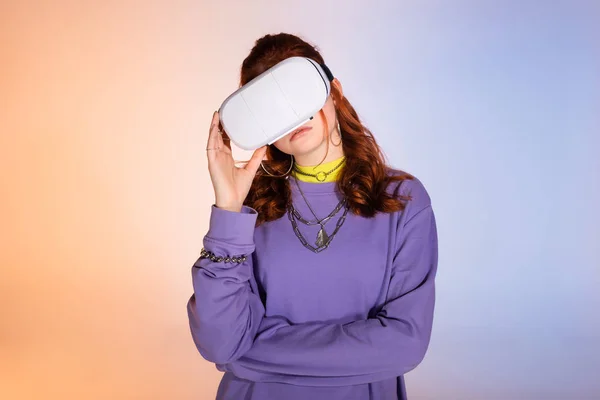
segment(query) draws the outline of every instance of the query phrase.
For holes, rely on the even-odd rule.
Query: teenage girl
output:
[[[268,146],[257,149],[244,167],[236,167],[227,135],[219,129],[219,114],[213,114],[207,146],[208,168],[216,197],[200,255],[192,269],[193,293],[187,306],[192,337],[201,355],[225,372],[218,389],[217,400],[406,400],[404,374],[416,367],[424,358],[431,336],[435,297],[434,282],[437,267],[438,247],[435,217],[427,191],[416,177],[386,165],[380,148],[343,93],[339,79],[331,79],[331,94],[319,113],[300,128]],[[282,33],[261,37],[241,66],[241,86],[284,59],[294,56],[308,57],[323,65],[325,61],[315,47],[297,36]]]

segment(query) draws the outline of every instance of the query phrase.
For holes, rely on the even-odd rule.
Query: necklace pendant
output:
[[[323,171],[321,171],[316,174],[316,177],[319,182],[323,182],[327,178],[327,174]]]
[[[329,237],[323,227],[322,226],[317,235],[316,244],[317,247],[321,247],[325,245],[329,240]]]

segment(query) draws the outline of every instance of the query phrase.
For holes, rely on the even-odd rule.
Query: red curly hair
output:
[[[391,194],[387,189],[391,183],[415,178],[405,172],[395,175],[389,173],[391,169],[385,164],[385,157],[372,134],[361,122],[356,112],[350,103],[335,86],[331,84],[331,92],[336,104],[336,110],[343,138],[342,144],[345,157],[345,164],[339,173],[336,183],[337,189],[346,196],[350,212],[365,217],[373,217],[378,211],[387,213],[403,210],[410,197],[397,194],[399,183]],[[242,63],[240,81],[240,85],[244,85],[263,72],[287,58],[297,56],[309,58],[323,65],[324,61],[317,48],[297,36],[285,33],[269,34],[257,40],[249,55]],[[288,179],[269,176],[260,167],[243,204],[255,209],[258,213],[256,226],[282,217],[286,212],[291,202],[291,192]],[[278,176],[285,174],[290,168],[291,157],[269,144],[264,162],[265,169]],[[322,109],[321,115],[326,125],[328,125]]]

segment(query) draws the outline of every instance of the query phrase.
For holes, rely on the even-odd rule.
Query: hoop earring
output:
[[[272,177],[281,178],[287,176],[288,176],[292,169],[294,164],[294,158],[292,154],[290,154],[291,159],[290,166],[288,170],[285,174],[278,176],[272,174],[267,171],[264,166],[262,162],[262,159],[260,164],[262,168],[265,172],[266,174]]]
[[[332,144],[337,147],[337,146],[341,145],[342,141],[342,133],[340,125],[339,120],[338,120],[337,124],[340,140],[337,144],[333,143],[333,139],[332,142]]]

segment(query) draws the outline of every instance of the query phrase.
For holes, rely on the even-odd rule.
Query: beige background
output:
[[[0,300],[0,399],[213,399],[220,373],[197,353],[189,334],[185,305],[191,291],[190,268],[200,250],[212,194],[204,156],[205,129],[215,105],[205,93],[206,37],[195,28],[206,18],[204,6],[169,2],[62,2],[1,2],[0,23],[2,54],[0,82],[2,217]],[[234,84],[235,76],[230,74],[229,85]]]

